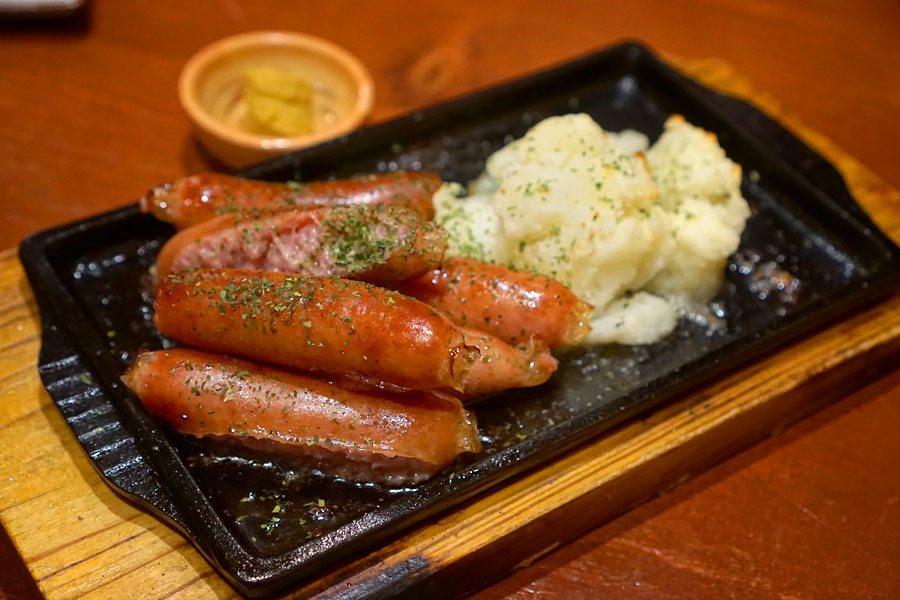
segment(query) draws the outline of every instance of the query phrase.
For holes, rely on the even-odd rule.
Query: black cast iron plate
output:
[[[855,204],[837,170],[777,124],[749,104],[709,91],[672,70],[639,44],[622,44],[546,71],[397,119],[249,169],[244,175],[271,180],[309,180],[399,169],[436,171],[446,180],[469,182],[483,169],[485,158],[547,116],[583,110],[608,130],[637,129],[655,140],[669,114],[680,113],[693,123],[716,133],[730,158],[744,166],[743,192],[753,212],[714,308],[725,317],[718,328],[684,318],[672,336],[652,346],[579,348],[562,353],[560,371],[543,387],[497,395],[475,405],[485,449],[479,456],[466,456],[418,489],[396,490],[350,484],[322,474],[182,437],[152,419],[118,379],[138,350],[173,345],[153,328],[147,270],[172,228],[138,212],[135,205],[30,236],[19,252],[40,306],[44,333],[38,368],[44,384],[94,465],[115,488],[183,531],[232,584],[249,596],[273,592],[377,544],[380,540],[545,460],[718,374],[878,298],[898,286],[898,250]],[[403,584],[385,581],[356,589],[350,596],[362,597]]]

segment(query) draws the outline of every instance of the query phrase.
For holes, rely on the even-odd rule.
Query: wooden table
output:
[[[3,205],[0,245],[11,248],[29,232],[129,202],[149,186],[185,173],[216,168],[191,139],[174,94],[178,70],[192,52],[212,40],[241,31],[275,27],[315,33],[345,46],[370,66],[379,93],[372,121],[379,121],[582,54],[625,38],[638,38],[666,56],[725,59],[758,88],[780,99],[782,107],[877,173],[884,181],[865,175],[862,183],[875,194],[890,198],[889,186],[900,187],[900,36],[900,5],[893,1],[796,3],[686,0],[642,3],[557,2],[449,3],[255,2],[96,1],[85,21],[72,25],[6,24],[0,35],[0,195]],[[900,366],[890,353],[878,356],[878,377],[842,382],[854,391],[809,419],[566,545],[541,549],[515,573],[476,594],[478,598],[713,597],[900,597]],[[80,519],[120,518],[174,548],[159,565],[161,575],[191,568],[205,575],[181,592],[191,596],[207,584],[222,598],[229,593],[179,535],[120,500],[92,472],[31,371],[27,376],[3,381],[0,429],[21,417],[15,398],[42,398],[39,416],[55,427],[60,486],[69,478],[84,480],[107,511],[102,514],[78,514]],[[22,551],[31,573],[18,558],[25,541],[16,533],[0,542],[0,589],[14,598],[37,594],[32,578],[52,597],[79,597],[86,588],[51,575],[66,567],[69,574],[98,561],[73,553],[50,570],[38,557]],[[33,305],[4,305],[0,365],[33,364],[37,349]],[[15,475],[0,483],[0,516],[12,508],[11,496],[40,465],[10,465],[11,450],[0,448],[0,469]],[[10,253],[1,255],[3,298],[28,298]],[[32,535],[55,537],[54,522],[80,506],[40,506],[48,515]],[[154,597],[165,581],[135,580],[135,597]],[[883,212],[881,225],[898,232],[899,203]],[[731,72],[722,64],[692,61],[678,63],[713,73]],[[878,338],[857,320],[847,330]],[[104,577],[94,567],[85,577]],[[111,552],[109,570],[119,569]],[[840,334],[832,340],[839,355]]]

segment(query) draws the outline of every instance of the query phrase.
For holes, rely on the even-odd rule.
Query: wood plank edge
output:
[[[859,388],[859,381],[874,381],[889,370],[900,368],[900,338],[893,338],[842,363],[743,411],[736,410],[730,416],[680,445],[670,447],[646,461],[633,463],[590,491],[531,520],[523,520],[520,527],[466,553],[441,558],[417,552],[398,563],[384,562],[347,579],[336,579],[325,589],[302,589],[290,597],[341,598],[382,598],[398,594],[402,597],[439,599],[464,597],[515,571],[654,497],[667,491],[766,438],[781,433],[790,426]]]
[[[499,547],[516,558],[513,567],[532,555],[516,551],[525,546],[517,531],[551,519],[550,529],[558,528],[549,515],[558,511],[570,518],[585,496],[593,498],[609,489],[613,505],[568,536],[559,536],[534,552],[544,552],[548,546],[561,544],[682,480],[697,468],[707,468],[767,435],[823,407],[857,384],[849,377],[861,369],[869,379],[899,365],[894,353],[900,348],[900,297],[895,296],[868,310],[811,335],[680,399],[641,419],[627,423],[544,466],[527,473],[386,545],[365,558],[339,567],[295,591],[298,597],[337,595],[342,598],[366,598],[426,584],[427,579],[444,580],[441,571],[448,569],[452,580],[457,561],[466,561],[466,555],[485,556],[485,548]],[[617,491],[624,477],[673,453],[679,457],[687,452],[686,469],[656,480],[655,484],[622,498]],[[682,448],[695,448],[699,439],[716,439],[719,428],[726,432],[720,446],[735,438],[733,447],[704,446],[695,457]],[[830,382],[811,393],[803,391],[823,379]],[[771,419],[749,419],[753,414],[771,414]],[[513,541],[507,550],[502,539],[508,537]],[[511,565],[505,564],[494,576],[498,577]],[[355,592],[340,591],[350,585]]]
[[[422,581],[418,589],[411,589],[415,595],[432,598],[451,598],[469,594],[504,576],[529,564],[537,557],[573,540],[659,494],[663,493],[759,442],[766,437],[783,432],[787,427],[822,409],[858,387],[858,381],[871,381],[886,368],[900,368],[900,340],[893,341],[812,379],[795,390],[758,405],[678,447],[636,467],[569,504],[558,508],[543,518],[529,523],[511,535],[500,539]]]

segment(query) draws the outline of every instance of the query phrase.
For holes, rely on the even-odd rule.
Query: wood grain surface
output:
[[[83,24],[5,25],[0,37],[0,185],[2,246],[11,247],[28,232],[129,202],[149,186],[181,174],[215,167],[192,140],[173,93],[179,68],[194,50],[219,37],[245,30],[279,27],[322,35],[354,51],[372,69],[378,93],[374,122],[547,66],[625,38],[639,38],[667,56],[723,58],[755,84],[780,99],[785,113],[766,95],[752,94],[770,112],[799,115],[809,127],[802,132],[853,178],[854,191],[895,239],[900,228],[900,202],[889,184],[900,187],[900,166],[894,140],[900,139],[900,5],[893,1],[800,3],[708,1],[625,3],[568,2],[430,3],[155,2],[96,1]],[[866,369],[895,371],[896,299],[770,358],[703,393],[726,402],[704,409],[699,398],[686,399],[645,423],[636,423],[552,465],[559,482],[573,482],[564,495],[534,474],[433,524],[464,536],[465,543],[412,533],[405,542],[448,559],[442,592],[466,593],[524,551],[534,554],[535,564],[479,593],[478,598],[572,597],[896,597],[900,595],[898,381],[896,373],[852,395],[873,379]],[[118,498],[96,475],[38,382],[34,369],[38,344],[35,308],[12,253],[0,257],[0,519],[10,532],[14,549],[47,597],[230,597],[233,592],[176,532]],[[844,397],[839,403],[807,422],[541,559],[536,558],[643,498],[641,493],[675,482],[811,408]],[[497,544],[483,532],[483,514],[521,507],[533,493],[547,500],[535,525],[498,517],[490,523],[510,534]],[[716,60],[683,62],[695,73],[745,94],[752,89],[725,64]],[[0,589],[22,596],[21,570],[0,568]],[[590,491],[606,487],[620,495],[607,505]],[[366,560],[396,557],[401,540]],[[839,146],[869,166],[881,179],[835,149]]]

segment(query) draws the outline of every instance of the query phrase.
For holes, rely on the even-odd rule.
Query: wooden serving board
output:
[[[643,420],[628,423],[536,470],[525,474],[391,540],[373,553],[341,566],[284,597],[383,597],[404,591],[427,597],[449,597],[465,593],[546,553],[645,500],[848,393],[864,381],[900,366],[900,294],[797,342],[672,403]],[[228,598],[238,596],[181,534],[121,498],[100,478],[41,385],[36,369],[40,330],[38,311],[14,249],[0,255],[0,519],[41,591],[49,598]],[[858,202],[893,240],[900,240],[900,194],[824,138],[784,113],[773,98],[755,91],[724,62],[673,60],[685,73],[719,90],[749,100],[783,123],[839,168]]]

